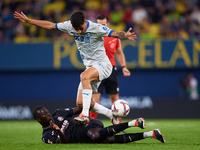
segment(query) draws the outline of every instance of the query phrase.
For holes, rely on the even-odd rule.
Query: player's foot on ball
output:
[[[74,118],[75,123],[76,122],[79,122],[85,124],[89,124],[89,117],[88,117],[81,113],[80,115],[79,113],[79,116]]]
[[[153,137],[158,140],[162,142],[163,143],[165,143],[165,138],[164,137],[159,130],[160,129],[156,129],[154,130],[153,131]]]
[[[119,118],[113,115],[112,119],[111,117],[111,122],[113,125],[118,124],[119,124]]]
[[[145,126],[145,122],[144,118],[137,118],[135,124],[135,126],[137,126],[143,129],[147,128]]]

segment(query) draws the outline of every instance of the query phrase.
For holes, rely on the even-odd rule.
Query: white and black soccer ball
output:
[[[117,100],[112,104],[111,109],[114,116],[122,118],[128,115],[130,111],[130,107],[128,103],[129,102],[124,101],[126,100],[118,99],[120,100]]]

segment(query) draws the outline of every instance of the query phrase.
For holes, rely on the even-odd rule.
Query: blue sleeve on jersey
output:
[[[108,36],[109,38],[111,35],[114,30],[111,30]]]
[[[55,26],[57,30],[59,30],[56,22]]]
[[[87,30],[89,26],[89,21],[87,21]]]

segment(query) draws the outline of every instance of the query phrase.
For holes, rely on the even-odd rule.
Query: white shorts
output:
[[[91,66],[86,68],[86,70],[91,67],[92,67],[96,68],[99,74],[99,81],[91,81],[91,85],[92,87],[93,93],[98,93],[98,88],[102,80],[107,78],[111,75],[113,67],[112,66],[110,62],[111,61],[107,61],[105,62],[100,62]],[[81,82],[80,83],[78,89],[81,90],[83,90]]]

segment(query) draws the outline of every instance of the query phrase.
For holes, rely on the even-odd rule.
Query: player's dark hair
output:
[[[38,106],[34,108],[32,112],[32,114],[35,120],[36,120],[37,116],[37,111],[45,107],[39,106]]]
[[[85,20],[85,16],[83,12],[79,11],[72,13],[71,17],[70,18],[71,23],[72,25],[75,29],[80,27],[80,26],[84,24]]]
[[[97,20],[101,20],[106,19],[108,23],[108,17],[106,15],[102,14],[98,16],[97,15]]]

